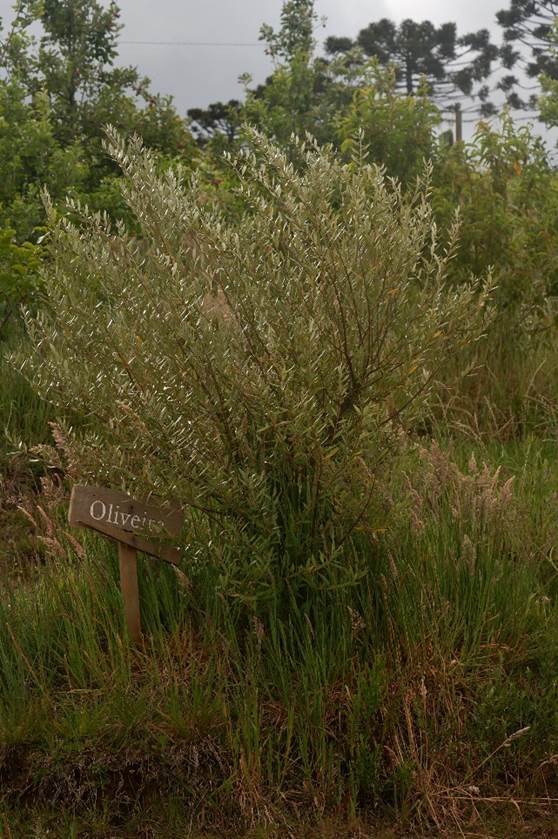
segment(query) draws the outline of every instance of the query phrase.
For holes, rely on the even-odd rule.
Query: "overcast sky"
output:
[[[241,97],[238,76],[245,71],[251,73],[255,82],[263,81],[270,71],[270,64],[261,44],[256,46],[180,46],[122,43],[120,49],[120,63],[136,65],[142,73],[150,77],[155,91],[173,94],[178,110],[183,113],[190,107],[205,105],[212,101]],[[123,28],[120,41],[185,41],[254,43],[258,41],[259,28],[264,21],[277,27],[282,0],[155,0],[120,0]],[[508,0],[377,0],[316,0],[318,14],[328,17],[326,28],[318,33],[321,40],[328,34],[353,36],[370,21],[385,17],[400,20],[410,16],[416,19],[430,19],[437,23],[451,20],[457,22],[460,33],[487,27],[496,31],[495,11],[508,6]],[[13,0],[0,0],[0,16],[6,23],[11,15]]]

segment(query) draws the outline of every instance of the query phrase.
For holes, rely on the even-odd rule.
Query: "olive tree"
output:
[[[253,131],[240,156],[231,160],[241,214],[231,220],[194,180],[186,186],[180,170],[160,174],[154,157],[136,140],[126,143],[111,133],[109,149],[124,171],[123,194],[137,221],[136,234],[113,228],[106,218],[74,205],[72,216],[54,222],[45,285],[49,305],[36,317],[27,317],[28,329],[37,352],[22,365],[41,393],[67,416],[81,416],[80,430],[60,432],[73,477],[134,491],[181,499],[188,513],[184,553],[186,567],[203,558],[218,567],[222,578],[248,596],[263,596],[281,582],[343,585],[368,569],[375,537],[383,522],[376,482],[389,464],[402,430],[422,408],[444,358],[480,336],[488,290],[478,282],[450,288],[445,276],[454,248],[439,249],[426,187],[404,193],[375,166],[365,164],[365,151],[347,163],[309,140],[296,142],[296,154],[288,155]]]

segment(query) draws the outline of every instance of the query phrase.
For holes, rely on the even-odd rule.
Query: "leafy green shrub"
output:
[[[503,115],[499,131],[481,122],[471,143],[458,145],[441,151],[437,159],[434,174],[433,202],[437,218],[441,225],[449,228],[457,206],[461,214],[460,243],[456,259],[452,265],[452,274],[457,280],[466,279],[472,274],[479,275],[492,268],[497,289],[495,300],[501,312],[514,308],[521,310],[524,330],[535,329],[546,313],[545,308],[549,296],[556,296],[558,285],[557,237],[558,181],[549,161],[544,144],[527,126],[518,127],[509,116]]]
[[[370,61],[367,65],[361,84],[353,93],[350,105],[338,120],[338,137],[341,150],[346,153],[352,153],[359,142],[366,143],[369,160],[385,167],[387,175],[396,177],[406,184],[411,183],[422,173],[426,161],[430,160],[435,146],[435,128],[440,122],[438,109],[426,95],[401,96],[397,91],[395,70],[382,68],[374,61]]]
[[[18,314],[20,307],[24,304],[28,306],[35,301],[39,290],[39,270],[42,248],[29,242],[19,245],[15,239],[15,231],[8,228],[0,229],[0,341],[12,317]]]
[[[75,143],[62,147],[55,137],[49,100],[46,94],[38,94],[31,99],[23,87],[14,81],[0,80],[0,223],[3,227],[14,228],[19,242],[32,238],[35,228],[44,222],[44,210],[41,192],[46,183],[53,200],[60,200],[68,193],[78,191],[84,187],[87,179],[87,168],[80,145]]]
[[[449,365],[445,377],[448,389],[443,399],[453,418],[483,431],[514,436],[544,424],[549,427],[554,424],[557,406],[555,397],[558,378],[557,314],[558,268],[558,181],[543,143],[529,128],[516,126],[509,116],[504,115],[499,130],[481,122],[473,141],[440,151],[434,167],[432,199],[436,218],[442,231],[450,228],[457,207],[460,213],[460,243],[448,277],[455,283],[468,282],[471,274],[480,275],[491,269],[496,289],[493,297],[497,315],[484,341],[476,347],[465,362],[475,374],[457,381],[455,365]],[[462,357],[455,364],[462,369],[464,361]]]
[[[300,584],[326,587],[350,583],[368,566],[374,531],[383,521],[375,484],[397,444],[398,418],[403,412],[411,421],[424,402],[442,359],[474,339],[482,328],[487,292],[477,284],[447,288],[447,265],[453,251],[439,252],[426,191],[405,197],[375,166],[344,164],[330,151],[298,143],[296,168],[275,145],[253,133],[251,146],[234,163],[243,215],[236,224],[204,200],[196,181],[184,190],[179,173],[158,174],[155,158],[135,141],[126,146],[113,135],[111,151],[124,170],[124,194],[142,232],[138,239],[121,227],[117,235],[104,217],[83,210],[80,226],[64,217],[55,227],[45,281],[50,307],[27,325],[38,355],[22,365],[42,393],[64,411],[91,418],[91,432],[69,433],[65,447],[76,478],[179,498],[189,510],[187,559],[212,561],[227,588],[254,600],[274,592],[281,579],[294,591]]]

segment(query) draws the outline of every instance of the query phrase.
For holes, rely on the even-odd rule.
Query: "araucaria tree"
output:
[[[369,25],[360,31],[355,42],[348,38],[329,37],[326,42],[326,49],[329,53],[344,52],[356,46],[361,47],[366,55],[377,58],[384,65],[391,64],[396,67],[398,83],[401,90],[408,95],[416,93],[422,80],[426,80],[429,94],[441,105],[447,105],[475,95],[485,104],[485,110],[489,110],[488,89],[482,83],[490,73],[492,64],[498,53],[497,47],[491,43],[488,29],[458,37],[456,25],[452,22],[437,26],[427,20],[420,22],[408,19],[398,25],[392,21],[385,18]]]
[[[156,161],[135,142],[127,146],[113,135],[111,151],[124,170],[124,195],[137,220],[140,237],[113,229],[102,217],[74,207],[73,222],[66,217],[55,226],[45,282],[51,305],[27,324],[38,355],[23,365],[44,395],[69,415],[76,411],[94,418],[94,431],[68,432],[67,448],[76,478],[181,499],[189,510],[186,561],[214,562],[223,583],[250,598],[263,597],[284,580],[290,586],[348,584],[370,561],[374,530],[384,521],[376,485],[401,433],[400,421],[410,422],[422,409],[441,362],[480,334],[487,292],[477,284],[450,287],[445,272],[453,250],[440,251],[426,191],[406,196],[363,158],[344,165],[333,152],[298,143],[295,166],[278,147],[254,133],[250,144],[234,163],[241,217],[233,221],[213,206],[196,181],[185,189],[182,174],[158,175]]]
[[[510,0],[510,7],[497,12],[497,19],[504,32],[504,44],[500,52],[504,67],[510,70],[516,68],[533,80],[543,73],[551,80],[558,80],[558,62],[554,48],[553,25],[558,13],[558,2],[554,0]],[[521,91],[522,86],[520,76],[509,74],[501,80],[500,87],[506,92],[509,104],[517,108],[535,106],[536,95],[526,96]]]

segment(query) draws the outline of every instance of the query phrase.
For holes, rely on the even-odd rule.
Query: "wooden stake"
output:
[[[69,523],[73,526],[87,527],[117,541],[118,547],[121,589],[129,638],[134,645],[140,643],[142,638],[139,599],[137,564],[137,550],[171,563],[176,568],[181,556],[179,548],[168,541],[180,537],[184,520],[183,509],[177,504],[158,505],[152,502],[139,501],[118,490],[100,487],[76,486],[72,490],[69,511]]]
[[[141,641],[141,625],[139,601],[139,594],[137,568],[137,550],[124,543],[118,541],[118,550],[121,588],[128,631],[131,641],[136,644]]]

